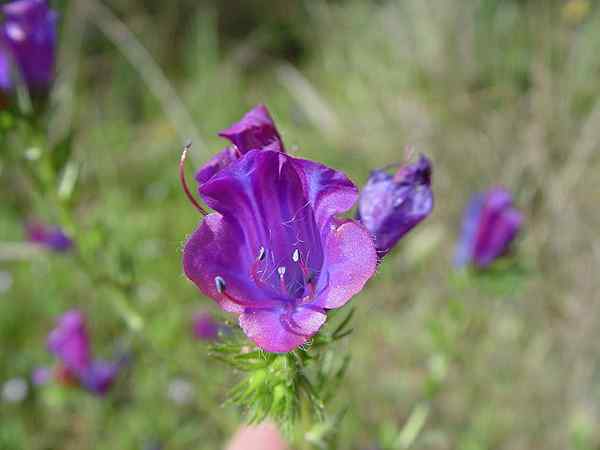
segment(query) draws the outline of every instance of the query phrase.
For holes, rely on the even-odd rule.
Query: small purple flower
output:
[[[50,381],[52,377],[52,370],[47,367],[38,367],[32,372],[31,379],[33,384],[37,386],[44,385]]]
[[[374,170],[360,195],[357,217],[374,238],[377,251],[380,257],[388,253],[404,235],[429,215],[433,208],[433,193],[431,189],[431,164],[428,158],[422,155],[416,163],[403,166],[393,175],[389,174],[385,169]]]
[[[113,383],[119,371],[119,363],[92,359],[86,321],[82,313],[77,310],[71,310],[61,316],[58,321],[56,328],[49,334],[47,342],[48,348],[60,361],[64,370],[59,370],[57,374],[59,378],[69,381],[73,379],[77,380],[82,387],[95,394],[104,395]]]
[[[18,0],[0,6],[0,90],[9,91],[13,90],[16,83],[14,74],[21,78],[33,94],[43,93],[48,90],[54,80],[56,40],[56,30],[57,14],[49,8],[46,0]]]
[[[209,312],[200,312],[195,315],[193,319],[193,333],[196,339],[207,341],[214,341],[218,339],[219,333],[225,330],[225,326],[217,321]]]
[[[54,227],[35,222],[26,225],[26,233],[29,241],[35,243],[53,251],[60,252],[67,252],[73,245],[72,240],[58,227]]]
[[[462,225],[461,235],[455,255],[455,266],[462,267],[468,264],[472,264],[480,268],[486,267],[508,251],[510,245],[520,230],[523,220],[523,216],[513,205],[511,195],[506,189],[499,187],[491,189],[485,193],[475,195],[471,200],[465,212]]]
[[[363,226],[353,220],[342,220],[335,216],[353,208],[358,196],[357,188],[344,174],[314,162],[295,158],[283,152],[283,145],[266,109],[261,106],[248,113],[238,124],[221,133],[234,143],[240,154],[210,176],[199,175],[207,168],[202,168],[196,179],[200,181],[199,195],[215,212],[206,216],[188,240],[184,248],[183,267],[187,276],[203,293],[216,301],[223,310],[238,314],[241,328],[260,348],[270,352],[288,352],[303,344],[320,329],[326,319],[326,310],[341,307],[360,290],[376,270],[377,257],[371,236]]]

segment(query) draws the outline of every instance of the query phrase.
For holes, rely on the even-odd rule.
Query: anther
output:
[[[293,262],[297,263],[299,261],[300,255],[299,250],[297,249],[295,249],[292,255],[292,258]]]
[[[257,259],[258,261],[262,261],[265,259],[266,253],[265,248],[261,246],[259,250],[258,256]]]
[[[188,199],[197,210],[204,216],[208,215],[207,211],[200,205],[191,193],[188,186],[186,181],[184,169],[188,151],[190,150],[192,145],[191,141],[188,141],[184,147],[181,157],[179,165],[179,174],[180,182],[185,193]]]
[[[277,268],[277,271],[279,275],[280,283],[280,287],[282,291],[282,292],[287,293],[287,288],[285,283],[284,276],[286,272],[286,267],[282,266],[281,266]]]
[[[216,276],[214,279],[216,289],[219,294],[223,294],[226,288],[226,284],[224,279],[220,276]]]

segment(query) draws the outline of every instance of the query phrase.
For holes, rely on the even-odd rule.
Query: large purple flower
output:
[[[61,366],[58,372],[60,379],[77,380],[82,387],[95,394],[100,395],[105,394],[113,383],[119,371],[119,363],[92,359],[89,339],[86,322],[82,313],[77,310],[71,310],[61,316],[58,321],[55,329],[49,334],[47,342],[48,349],[60,360]]]
[[[222,133],[234,143],[240,154],[209,177],[198,176],[200,197],[216,212],[207,215],[186,243],[183,258],[184,271],[203,293],[216,301],[223,310],[239,314],[239,323],[246,334],[262,349],[272,352],[288,352],[303,344],[320,329],[326,319],[326,310],[340,307],[361,290],[366,282],[375,273],[377,257],[371,236],[361,225],[351,220],[339,220],[336,215],[350,210],[359,196],[355,186],[344,174],[317,163],[296,158],[284,153],[279,136],[265,107],[255,109],[240,122]]]
[[[376,248],[380,257],[388,253],[404,235],[429,215],[433,208],[433,193],[431,189],[431,162],[422,154],[416,163],[403,166],[393,175],[388,173],[385,169],[374,170],[360,195],[357,217],[361,222],[374,237]]]
[[[65,252],[72,248],[73,242],[71,238],[62,230],[58,227],[49,226],[38,222],[31,222],[26,225],[25,230],[29,241],[56,252]]]
[[[471,200],[465,212],[462,225],[461,235],[457,248],[455,258],[455,266],[460,267],[471,264],[481,268],[488,266],[507,251],[511,243],[517,235],[522,225],[523,216],[513,205],[510,193],[504,188],[499,187],[491,189],[485,193],[475,195]]]
[[[9,91],[14,89],[16,82],[15,74],[23,80],[31,92],[35,94],[46,92],[54,80],[55,62],[57,13],[49,8],[46,0],[17,0],[0,7],[0,90]]]

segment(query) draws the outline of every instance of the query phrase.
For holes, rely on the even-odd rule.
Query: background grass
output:
[[[363,184],[372,168],[402,160],[407,143],[433,158],[436,207],[431,217],[401,242],[363,293],[356,297],[355,333],[341,345],[354,354],[349,374],[332,409],[348,408],[338,434],[340,449],[382,448],[449,449],[600,449],[599,347],[600,187],[598,147],[600,136],[600,6],[595,1],[457,0],[240,2],[115,0],[108,5],[114,17],[93,2],[60,2],[62,49],[56,107],[49,116],[54,133],[66,122],[72,127],[76,160],[83,165],[74,203],[82,248],[103,248],[96,263],[108,272],[136,274],[131,301],[145,323],[143,339],[130,334],[112,306],[119,293],[89,280],[71,256],[40,255],[24,260],[0,260],[0,270],[11,275],[12,286],[0,294],[0,381],[28,376],[34,367],[51,362],[43,343],[56,315],[76,305],[88,313],[96,351],[106,356],[118,348],[133,348],[131,365],[109,397],[101,401],[84,393],[55,387],[35,388],[21,404],[0,403],[0,449],[132,449],[162,443],[165,449],[220,449],[241,420],[234,408],[220,406],[236,376],[206,356],[205,346],[190,339],[190,314],[199,309],[217,311],[182,275],[180,247],[199,219],[181,192],[175,172],[184,136],[197,136],[192,159],[197,166],[225,144],[215,135],[257,102],[268,104],[289,148],[297,146],[297,154],[342,169],[358,184]],[[451,262],[462,210],[471,193],[499,183],[511,188],[527,219],[517,251],[527,276],[504,280],[502,290],[486,283],[468,284],[452,273]],[[23,240],[22,220],[29,215],[57,221],[52,205],[35,199],[23,176],[2,167],[0,196],[0,238],[5,243]],[[188,380],[194,386],[193,400],[181,406],[168,399],[167,389],[174,379]],[[155,79],[149,61],[131,49],[131,36],[137,37],[170,80]],[[426,411],[423,427],[416,426],[415,411]]]

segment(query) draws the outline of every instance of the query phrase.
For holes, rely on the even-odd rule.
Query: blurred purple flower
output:
[[[59,359],[62,366],[55,375],[62,381],[69,382],[73,379],[77,380],[82,387],[97,395],[104,395],[108,390],[116,378],[120,367],[119,363],[92,359],[86,321],[82,313],[77,310],[71,310],[61,316],[58,321],[56,328],[49,334],[47,342],[49,351]]]
[[[26,230],[27,237],[30,242],[38,244],[50,250],[58,252],[65,252],[72,248],[73,244],[72,240],[60,228],[46,225],[37,222],[27,223],[25,228]]]
[[[481,268],[487,267],[499,257],[506,253],[511,243],[521,229],[523,218],[522,214],[513,206],[511,194],[505,188],[497,187],[491,189],[485,193],[475,195],[471,200],[465,212],[462,225],[461,234],[455,256],[455,266],[460,267],[471,264]]]
[[[184,271],[203,293],[216,301],[223,310],[239,314],[239,322],[246,335],[264,350],[271,352],[288,352],[305,343],[325,323],[327,310],[341,307],[358,292],[375,272],[377,257],[371,236],[360,224],[351,220],[340,220],[335,216],[352,208],[358,197],[357,188],[344,174],[314,162],[295,158],[284,153],[279,137],[266,109],[261,106],[248,113],[242,121],[222,133],[235,144],[241,155],[210,177],[198,176],[200,197],[216,212],[207,215],[186,243],[183,258]]]
[[[195,315],[193,319],[193,333],[196,339],[207,341],[214,341],[218,339],[219,333],[225,331],[226,327],[225,325],[219,322],[208,312],[200,312]]]
[[[33,370],[31,377],[32,383],[37,386],[43,385],[47,383],[51,380],[52,376],[52,370],[47,367],[39,367]]]
[[[54,80],[57,14],[49,8],[46,0],[18,0],[0,6],[0,90],[9,91],[13,90],[16,83],[14,75],[16,71],[33,94],[43,93],[48,90]]]
[[[431,189],[431,164],[428,158],[422,155],[416,163],[403,166],[393,175],[389,174],[385,168],[373,171],[360,195],[357,217],[372,235],[375,241],[375,245],[380,258],[388,253],[404,235],[429,215],[433,208],[433,193]]]

